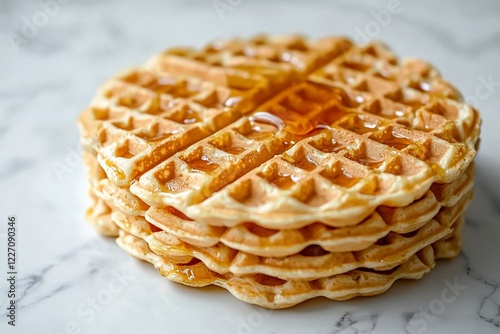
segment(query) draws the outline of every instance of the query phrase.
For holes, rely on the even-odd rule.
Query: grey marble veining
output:
[[[500,199],[499,156],[500,130],[500,1],[458,1],[400,0],[401,11],[391,16],[369,39],[384,39],[399,55],[421,57],[436,65],[445,77],[457,86],[469,101],[473,101],[484,117],[481,148],[476,164],[475,199],[467,214],[462,253],[453,261],[440,261],[432,272],[419,282],[397,282],[386,294],[373,298],[360,298],[339,303],[320,299],[309,301],[289,310],[269,311],[239,302],[219,288],[191,289],[163,280],[151,266],[137,261],[122,252],[112,241],[99,236],[84,222],[83,213],[88,203],[75,122],[79,113],[88,103],[100,83],[122,68],[139,63],[166,47],[174,45],[199,45],[216,37],[245,36],[259,32],[281,33],[300,32],[313,36],[344,34],[357,38],[375,18],[373,11],[386,10],[391,1],[280,1],[222,0],[232,8],[221,14],[214,7],[215,1],[64,1],[54,7],[46,22],[26,38],[26,19],[30,22],[53,0],[35,1],[0,1],[0,140],[2,151],[0,162],[0,220],[4,222],[8,214],[16,214],[18,221],[19,278],[17,283],[18,327],[6,326],[6,304],[0,308],[1,333],[149,333],[159,331],[167,333],[398,333],[500,333]],[[0,225],[0,268],[6,268],[5,245],[5,225]],[[66,164],[69,170],[59,176],[54,169],[54,163]],[[0,278],[1,304],[6,293],[5,278]],[[12,43],[12,35],[24,37],[21,44]]]

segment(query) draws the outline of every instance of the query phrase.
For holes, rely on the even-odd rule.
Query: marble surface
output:
[[[0,139],[2,151],[0,162],[1,261],[0,290],[0,332],[8,333],[272,333],[500,333],[500,180],[498,176],[500,133],[500,2],[496,1],[353,1],[278,1],[224,0],[216,11],[213,1],[59,1],[29,1],[1,0],[0,5]],[[215,37],[250,35],[256,32],[288,33],[301,32],[317,37],[328,34],[348,34],[360,41],[375,38],[387,41],[399,55],[421,57],[435,64],[447,79],[456,84],[466,97],[480,109],[484,118],[481,149],[477,160],[476,197],[467,215],[463,251],[454,261],[442,262],[420,282],[398,282],[383,296],[359,299],[338,303],[319,298],[288,310],[269,311],[239,302],[224,290],[216,288],[191,289],[163,280],[151,266],[130,258],[110,240],[97,235],[83,219],[83,212],[88,202],[78,145],[77,115],[88,103],[99,84],[123,67],[140,63],[165,47],[178,44],[199,45]],[[17,327],[6,326],[6,233],[7,215],[16,214],[18,225]],[[458,286],[452,297],[443,300],[443,290],[455,282]],[[68,167],[61,176],[53,170],[57,162]],[[391,17],[375,14],[393,8]]]

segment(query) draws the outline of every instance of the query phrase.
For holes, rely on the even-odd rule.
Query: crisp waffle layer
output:
[[[104,84],[92,101],[90,107],[83,112],[79,119],[83,145],[98,152],[100,161],[109,178],[116,184],[124,186],[159,162],[222,128],[287,86],[350,48],[351,42],[342,38],[326,38],[317,42],[308,41],[301,37],[284,38],[253,39],[242,50],[241,41],[227,41],[224,48],[218,49],[222,42],[214,43],[199,51],[175,48],[153,58],[143,66],[124,71]],[[265,53],[265,48],[289,53],[291,58],[281,60]],[[250,51],[250,44],[255,44],[254,51]]]
[[[377,271],[369,269],[356,269],[343,274],[309,281],[288,281],[260,274],[243,277],[239,277],[229,273],[221,275],[209,269],[200,261],[183,264],[177,264],[162,256],[157,255],[149,249],[147,242],[131,234],[121,231],[117,243],[133,256],[153,264],[160,274],[172,281],[195,287],[200,287],[213,284],[226,289],[238,299],[267,308],[276,309],[290,307],[306,300],[320,296],[335,300],[345,300],[358,296],[371,296],[385,292],[397,279],[420,279],[435,266],[435,259],[455,257],[459,252],[461,243],[461,231],[464,217],[460,216],[454,226],[454,231],[448,236],[422,249],[399,266],[387,271]]]
[[[358,46],[342,36],[313,40],[300,36],[269,37],[261,35],[246,39],[217,40],[201,48],[173,48],[151,58],[147,63],[121,72],[103,84],[89,106],[78,119],[92,205],[85,217],[101,234],[116,237],[119,245],[131,254],[154,264],[161,274],[173,281],[193,286],[219,285],[244,301],[270,308],[286,308],[318,295],[337,300],[385,292],[398,278],[419,279],[434,266],[434,259],[454,257],[459,251],[463,214],[472,197],[474,159],[478,145],[481,120],[478,111],[464,102],[459,92],[430,65],[418,59],[398,59],[383,43]]]
[[[89,190],[89,196],[91,199],[91,206],[86,210],[85,216],[88,222],[100,233],[106,236],[114,237],[118,236],[119,227],[112,221],[111,214],[112,210],[104,201],[96,196],[93,190]]]
[[[333,226],[354,225],[365,219],[380,205],[403,207],[424,195],[434,183],[451,183],[467,169],[476,153],[475,147],[479,134],[480,118],[476,110],[464,103],[455,88],[441,78],[437,70],[423,61],[411,59],[399,60],[383,44],[373,43],[359,48],[343,37],[314,41],[295,36],[272,38],[260,36],[247,40],[217,41],[201,49],[172,49],[151,59],[147,64],[121,73],[103,85],[87,110],[82,113],[79,121],[84,146],[95,153],[111,184],[128,189],[149,206],[171,206],[193,220],[203,223],[231,227],[250,220],[268,229],[294,229],[318,222]]]
[[[250,220],[264,227],[279,229],[304,226],[315,221],[338,226],[356,223],[365,218],[379,205],[406,206],[423,195],[434,182],[448,183],[457,179],[469,165],[475,154],[472,143],[469,148],[463,143],[450,143],[426,133],[398,126],[393,126],[386,122],[372,136],[393,136],[390,141],[403,141],[404,149],[398,150],[365,135],[357,134],[339,127],[329,127],[312,136],[296,142],[288,137],[288,133],[268,124],[259,125],[250,117],[241,119],[230,126],[178,153],[146,173],[130,188],[133,193],[151,206],[172,206],[194,220],[213,225],[232,226]],[[370,127],[374,124],[368,120],[372,115],[361,118],[355,113],[348,112],[347,119],[341,118],[338,122],[349,123],[354,120]],[[421,136],[413,142],[409,136]],[[280,154],[291,143],[295,143],[292,147]]]
[[[319,223],[315,223],[299,229],[275,230],[266,229],[253,223],[246,223],[229,228],[217,226],[212,226],[191,220],[176,210],[170,207],[162,209],[155,207],[150,207],[128,191],[113,185],[106,179],[102,179],[98,182],[91,182],[93,191],[116,211],[120,211],[130,216],[138,216],[145,217],[152,225],[154,231],[161,230],[185,243],[201,247],[208,247],[213,246],[220,242],[233,249],[260,256],[268,256],[277,257],[295,254],[300,252],[309,246],[318,245],[324,250],[330,252],[342,252],[362,250],[372,245],[391,231],[398,234],[410,233],[420,228],[435,216],[439,211],[441,207],[452,207],[472,189],[473,181],[474,165],[472,164],[460,178],[450,184],[434,184],[424,196],[407,207],[394,208],[385,206],[378,207],[367,219],[354,226],[332,227]],[[93,163],[88,163],[98,170],[90,174],[97,176],[101,174],[94,158]]]
[[[339,227],[334,227],[319,223],[314,223],[298,229],[275,230],[262,227],[252,222],[248,222],[231,227],[212,226],[191,220],[171,207],[163,208],[152,207],[147,210],[145,217],[155,227],[189,244],[201,247],[213,246],[220,242],[234,249],[261,256],[285,256],[298,253],[310,246],[319,245],[326,251],[335,252],[355,251],[365,249],[387,235],[391,231],[400,234],[410,233],[421,227],[435,216],[442,207],[453,207],[471,190],[473,183],[473,164],[460,178],[449,184],[442,185],[436,184],[422,197],[408,206],[396,208],[384,206],[380,206],[367,218],[359,224]],[[108,195],[107,200],[112,200]]]
[[[113,212],[112,219],[121,229],[146,241],[152,251],[175,262],[188,263],[194,260],[200,260],[210,269],[220,274],[231,273],[240,276],[256,274],[262,274],[287,280],[309,280],[341,274],[359,268],[367,268],[379,270],[389,270],[407,261],[410,257],[421,249],[450,234],[451,230],[451,225],[465,210],[472,197],[472,192],[468,192],[454,207],[444,208],[432,219],[416,231],[402,235],[392,232],[387,235],[368,248],[355,252],[329,252],[316,245],[308,247],[297,254],[284,257],[262,257],[235,250],[221,243],[211,247],[199,247],[183,242],[163,231],[153,232],[149,223],[143,217],[131,217],[118,212]]]
[[[155,257],[157,269],[165,276],[174,281],[189,285],[200,286],[211,284],[223,286],[240,299],[269,308],[280,308],[289,307],[308,299],[321,296],[337,300],[347,299],[360,295],[372,295],[384,292],[396,279],[418,279],[430,270],[434,266],[433,262],[422,262],[422,254],[429,254],[430,246],[418,251],[415,255],[411,255],[407,261],[394,267],[394,263],[387,268],[381,267],[373,269],[359,268],[334,276],[311,280],[285,280],[259,273],[238,277],[231,273],[221,274],[209,269],[203,262],[192,256],[180,253],[167,256],[159,256],[150,252],[149,246],[136,237],[121,230],[121,237],[116,241],[130,253],[151,262]],[[459,250],[459,229],[463,224],[458,224],[453,233],[444,237],[431,246],[436,258],[447,258],[455,256]],[[441,210],[439,220],[444,221],[443,217],[448,217],[448,221],[457,216],[457,209],[467,196],[463,196],[453,208],[446,208]],[[101,200],[100,205],[103,209],[94,211],[103,213],[99,220],[116,228],[115,224],[109,222],[110,210]],[[456,193],[451,190],[461,188],[458,183],[453,186],[449,185],[437,186],[443,189],[440,198],[444,194],[451,196]],[[137,234],[143,228],[129,224],[126,229]],[[119,212],[114,212],[111,216],[125,216]],[[145,228],[152,227],[148,223],[142,220]],[[102,224],[98,224],[97,228],[102,231]],[[188,271],[194,275],[185,276]],[[427,267],[421,264],[433,264]],[[379,243],[385,244],[387,239]],[[162,262],[161,269],[157,266]],[[403,252],[400,256],[408,255]]]

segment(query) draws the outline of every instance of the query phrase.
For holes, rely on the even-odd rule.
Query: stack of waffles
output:
[[[419,279],[434,267],[436,259],[453,257],[459,253],[464,211],[472,198],[474,164],[480,128],[479,112],[463,102],[460,93],[430,65],[418,59],[399,59],[381,42],[356,47],[349,39],[334,36],[313,41],[300,36],[258,37],[216,41],[200,49],[182,48],[169,49],[138,68],[126,70],[105,83],[79,119],[90,196],[93,202],[86,214],[88,221],[102,234],[117,238],[117,244],[132,255],[149,262],[166,278],[195,288],[212,284],[225,288],[241,300],[268,308],[286,308],[319,295],[335,300],[384,293],[397,279]]]

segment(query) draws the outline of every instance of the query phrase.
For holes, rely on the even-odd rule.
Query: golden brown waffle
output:
[[[148,66],[161,73],[170,73],[194,76],[218,84],[244,90],[265,86],[271,89],[266,93],[272,93],[274,87],[281,88],[289,85],[315,69],[325,64],[332,59],[352,48],[352,43],[345,38],[333,37],[328,37],[313,41],[297,35],[292,36],[269,37],[263,35],[248,39],[218,40],[210,43],[200,50],[189,48],[175,48],[168,50],[154,58]]]
[[[176,48],[155,56],[144,65],[122,72],[104,84],[79,120],[92,205],[86,217],[101,233],[118,237],[119,244],[131,253],[152,263],[168,278],[191,286],[221,285],[242,300],[272,308],[287,307],[318,295],[338,300],[384,292],[397,278],[419,278],[434,266],[434,258],[455,256],[459,249],[461,217],[472,196],[473,168],[481,121],[477,111],[465,103],[457,90],[442,78],[436,69],[421,60],[399,59],[383,44],[373,43],[360,47],[344,38],[331,37],[315,41],[299,36],[271,37],[259,36],[248,39],[218,40],[200,49]]]
[[[322,42],[307,42],[297,36],[281,40],[260,38],[215,44],[199,51],[173,50],[156,57],[145,66],[123,74],[105,84],[89,109],[83,113],[80,122],[84,140],[98,152],[98,158],[110,180],[117,185],[126,186],[135,178],[146,172],[131,190],[148,204],[173,206],[195,220],[215,224],[223,219],[230,226],[249,219],[269,228],[297,228],[288,224],[308,224],[315,221],[342,224],[361,221],[379,205],[404,206],[423,195],[433,182],[450,182],[461,174],[472,160],[479,130],[479,117],[473,109],[461,102],[454,88],[442,80],[436,70],[421,61],[398,62],[389,50],[378,44],[355,48],[348,40],[332,38]],[[330,75],[333,69],[357,75],[355,79],[337,80]],[[282,55],[287,50],[302,53],[297,64],[286,57],[276,58],[273,53]],[[221,131],[217,131],[251,109],[258,110]],[[253,100],[252,107],[237,107],[233,101]],[[267,93],[247,92],[262,86]],[[176,152],[175,156],[147,171]],[[243,97],[238,95],[242,90],[249,93]],[[269,99],[257,109],[257,103]],[[209,139],[199,141],[213,132]]]
[[[279,39],[253,40],[257,44],[252,52],[246,44],[245,52],[236,50],[242,41],[227,42],[225,47],[219,51],[210,47],[197,52],[180,49],[173,49],[152,59],[145,66],[123,72],[103,85],[88,109],[83,112],[79,120],[83,145],[95,149],[99,154],[100,163],[112,181],[123,186],[127,185],[135,178],[170,155],[220,129],[280,90],[298,78],[321,65],[350,48],[351,43],[346,39],[330,38],[312,43],[297,36],[296,40]],[[290,49],[290,58],[266,60],[265,47],[281,52]],[[295,50],[301,39],[304,46],[301,51]],[[233,49],[234,55],[230,55],[229,49]]]
[[[222,285],[215,282],[222,277],[223,281],[229,277],[232,284],[228,289],[239,298],[249,302],[256,303],[262,306],[272,308],[279,308],[288,307],[307,299],[322,295],[334,299],[341,300],[351,298],[357,295],[371,295],[383,292],[397,279],[404,278],[418,279],[430,269],[417,266],[421,270],[413,270],[416,264],[415,260],[421,258],[421,253],[430,247],[426,247],[415,255],[411,256],[408,261],[391,270],[379,271],[386,268],[379,268],[375,271],[364,269],[358,269],[342,274],[309,282],[293,281],[286,281],[261,274],[251,275],[250,278],[241,278],[228,273],[222,275],[210,270],[202,263],[192,257],[181,254],[177,256],[162,257],[160,262],[165,264],[162,268],[173,268],[167,272],[162,272],[170,279],[188,285],[200,286],[210,284]],[[460,242],[460,235],[453,234],[432,245],[437,257],[453,257],[458,253]],[[278,285],[283,285],[289,293],[296,295],[292,291],[301,286],[299,296],[280,295],[278,303],[269,303],[269,299],[261,296],[263,292],[267,296],[271,295],[267,292],[270,288],[275,292],[279,291]],[[319,294],[307,292],[310,287],[320,287],[324,290],[326,282],[335,283],[335,288],[330,284],[330,289]],[[123,247],[131,247],[132,244],[125,245],[124,240],[131,242],[131,234],[127,237],[123,231],[122,236],[117,240]],[[454,210],[448,210],[445,216],[451,218],[457,215],[458,204]],[[361,274],[363,278],[360,285],[355,285],[353,280]],[[128,252],[135,252],[136,256],[141,253],[136,250],[129,248]],[[193,274],[189,276],[179,275],[180,272],[187,273],[188,271]],[[242,287],[252,287],[249,291]],[[139,240],[135,240],[136,247]],[[251,281],[243,283],[247,279]],[[136,227],[134,232],[138,233]],[[317,282],[322,282],[318,286]],[[443,220],[443,217],[437,219]],[[263,303],[264,299],[268,301]],[[225,282],[222,286],[226,286]]]
[[[86,176],[87,178],[87,182],[90,188],[93,189],[98,185],[101,180],[107,180],[106,174],[100,165],[94,152],[90,150],[84,149],[82,152],[82,158]]]
[[[220,129],[220,128],[237,119],[239,113],[236,107],[230,108],[224,106],[224,101],[237,95],[229,88],[216,86],[210,83],[191,78],[182,78],[171,76],[159,76],[155,73],[144,69],[135,69],[124,73],[105,84],[92,102],[92,106],[81,115],[79,122],[84,138],[84,145],[92,148],[98,152],[101,164],[108,175],[116,184],[126,185],[136,176],[149,169],[164,158]]]
[[[422,227],[414,232],[402,235],[392,232],[378,240],[376,244],[357,252],[328,252],[319,246],[310,246],[298,254],[284,257],[261,257],[232,249],[221,243],[211,247],[199,247],[183,242],[163,231],[153,232],[149,223],[143,217],[130,217],[118,212],[113,212],[112,219],[121,229],[148,242],[150,248],[156,253],[172,260],[172,257],[187,262],[197,259],[202,261],[208,268],[218,273],[223,274],[230,272],[239,276],[255,274],[259,273],[287,280],[308,280],[336,275],[361,267],[382,270],[388,270],[408,260],[408,258],[424,247],[433,243],[449,234],[451,225],[465,210],[472,197],[470,190],[455,206],[443,209],[431,220]]]
[[[293,86],[259,109],[265,110],[265,118],[261,111],[248,118],[244,118],[169,158],[145,174],[131,186],[131,191],[150,205],[172,206],[195,220],[213,225],[233,226],[248,220],[268,228],[298,228],[316,221],[335,226],[354,224],[365,218],[379,205],[405,206],[423,195],[434,182],[451,182],[459,177],[468,166],[476,153],[474,146],[478,136],[478,119],[473,109],[464,104],[451,100],[439,100],[417,110],[422,113],[441,113],[448,116],[445,122],[426,132],[401,125],[392,120],[386,119],[355,109],[335,104],[337,88],[330,89],[305,82]],[[293,138],[293,122],[280,124],[280,120],[295,113],[293,108],[313,114],[324,114],[337,119],[328,119],[327,128],[303,139]],[[282,107],[285,103],[294,104],[294,108]],[[306,102],[299,100],[308,94],[317,96],[305,98]],[[329,90],[331,94],[322,93]]]
[[[88,191],[91,203],[88,209],[86,210],[85,215],[86,220],[100,233],[106,236],[117,237],[119,229],[114,223],[111,218],[112,209],[108,206],[102,196],[97,196],[95,189],[101,180],[107,180],[106,175],[98,163],[96,158],[92,153],[85,149],[82,153],[82,157],[86,172],[88,187],[89,191]]]
[[[381,206],[360,224],[335,228],[319,223],[314,223],[298,229],[274,230],[265,228],[249,222],[228,228],[217,226],[212,226],[191,220],[173,208],[149,208],[145,218],[157,228],[187,243],[202,247],[215,246],[219,241],[233,249],[261,256],[285,256],[298,253],[308,246],[319,245],[325,250],[331,252],[357,251],[366,248],[385,236],[391,231],[400,234],[412,232],[421,227],[436,215],[441,207],[453,207],[473,186],[473,164],[459,179],[449,184],[443,185],[436,184],[421,198],[408,206],[397,208]]]
[[[473,163],[460,178],[449,184],[434,184],[424,196],[407,207],[394,208],[385,206],[380,207],[366,219],[357,225],[335,228],[319,223],[312,224],[297,230],[292,229],[284,230],[272,230],[261,227],[253,223],[247,223],[228,228],[208,225],[191,220],[173,208],[162,209],[154,207],[150,207],[126,190],[113,185],[109,180],[103,179],[96,183],[94,189],[97,195],[113,208],[133,216],[143,216],[158,228],[183,241],[196,246],[207,247],[216,245],[219,241],[234,249],[261,256],[285,256],[298,253],[308,246],[317,245],[330,252],[340,252],[361,250],[373,244],[391,231],[400,234],[412,232],[422,226],[435,216],[441,207],[452,207],[472,188],[474,168]],[[92,164],[99,170],[99,165]]]
[[[85,214],[86,220],[100,233],[106,236],[114,237],[118,236],[119,229],[111,219],[111,214],[112,210],[106,205],[104,201],[96,196],[92,190],[89,191],[89,196],[91,199],[92,204],[87,210]]]
[[[463,217],[459,217],[453,235],[424,248],[409,258],[409,260],[397,267],[387,271],[376,271],[368,269],[359,269],[335,276],[308,281],[287,281],[260,274],[244,277],[235,276],[229,273],[222,275],[208,269],[201,261],[183,264],[176,264],[161,256],[157,255],[150,250],[146,242],[122,230],[117,242],[121,247],[132,255],[153,264],[158,271],[169,280],[191,286],[200,287],[212,284],[226,289],[237,298],[249,303],[256,304],[267,308],[276,309],[290,307],[306,300],[320,296],[335,300],[344,300],[359,296],[370,296],[383,293],[398,279],[419,279],[430,271],[435,265],[435,259],[452,257],[457,255],[460,250],[461,237],[459,233],[463,224]]]
[[[115,210],[119,210],[129,215],[139,215],[144,216],[149,206],[147,205],[134,195],[126,188],[119,187],[112,183],[107,178],[103,169],[100,165],[94,152],[85,149],[82,153],[83,161],[85,168],[90,191],[101,200],[105,202],[109,206]],[[91,208],[94,204],[92,202]]]
[[[363,48],[357,48],[334,60],[311,75],[310,80],[334,86],[346,87],[348,91],[352,91],[355,100],[361,104],[367,103],[366,107],[374,107],[382,112],[384,117],[395,118],[404,118],[409,115],[408,110],[418,108],[426,103],[434,97],[461,100],[461,93],[441,77],[438,70],[431,65],[419,59],[407,58],[400,60],[393,54],[387,46],[381,43],[372,43]],[[390,106],[393,108],[379,108],[382,106],[386,107]],[[400,86],[390,85],[395,82]]]

